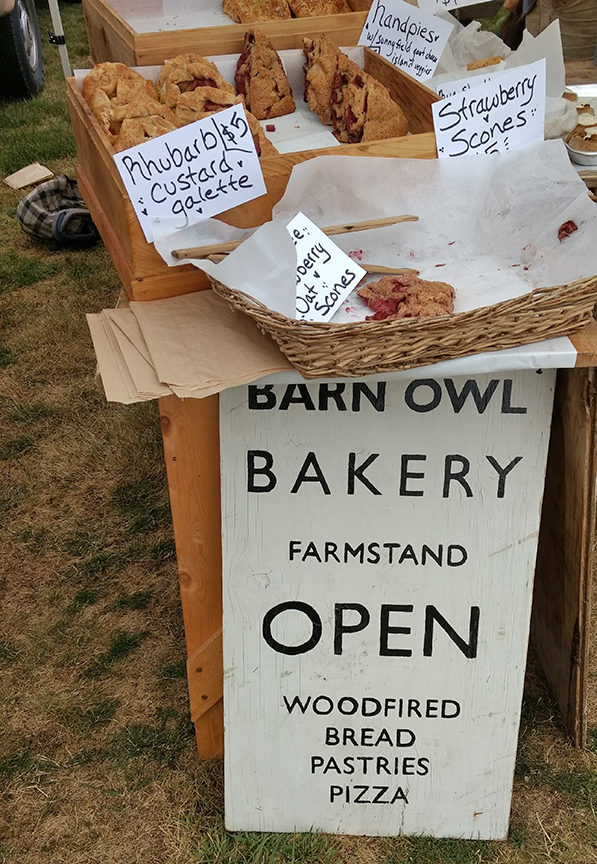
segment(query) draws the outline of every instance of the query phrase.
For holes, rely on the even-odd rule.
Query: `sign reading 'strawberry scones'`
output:
[[[544,136],[546,77],[546,62],[544,57],[534,63],[497,73],[480,83],[478,78],[460,80],[460,91],[433,104],[432,111],[439,159],[470,154],[483,155],[506,151],[542,141]]]
[[[367,46],[413,77],[421,81],[429,79],[433,74],[453,27],[450,23],[418,8],[403,0],[373,0],[358,44]]]
[[[463,378],[371,378],[309,382],[292,372],[220,394],[223,552],[226,823],[229,830],[314,831],[378,835],[415,834],[490,839],[504,837],[507,831],[528,635],[534,569],[555,374],[529,370]]]
[[[114,155],[114,159],[148,243],[153,239],[152,227],[154,218],[173,217],[177,219],[176,228],[182,228],[189,224],[218,214],[262,195],[267,191],[245,111],[242,105],[236,105],[222,111]]]

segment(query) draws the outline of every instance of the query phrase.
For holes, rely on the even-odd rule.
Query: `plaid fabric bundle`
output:
[[[90,246],[98,241],[99,235],[85,204],[79,193],[77,183],[65,175],[60,175],[40,185],[20,201],[17,207],[17,217],[25,233],[37,240],[52,241],[58,245],[82,248]]]

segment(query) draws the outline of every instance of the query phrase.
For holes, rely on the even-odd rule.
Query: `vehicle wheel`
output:
[[[41,39],[34,0],[17,0],[11,13],[0,18],[0,96],[9,99],[26,99],[36,95],[42,90],[44,81]]]

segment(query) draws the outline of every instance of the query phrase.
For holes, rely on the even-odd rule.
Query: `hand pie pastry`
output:
[[[348,59],[327,36],[323,35],[316,39],[303,38],[303,50],[306,60],[304,69],[305,77],[305,100],[313,112],[317,114],[324,125],[332,125],[332,88],[335,82],[337,86],[341,81],[335,77],[338,72],[355,72],[360,71],[358,66]]]
[[[237,93],[244,97],[247,109],[259,120],[269,119],[293,113],[296,108],[291,89],[287,79],[279,56],[268,38],[258,30],[252,30],[245,34],[244,50],[238,60],[235,81]]]
[[[453,313],[455,291],[452,286],[444,282],[423,280],[414,275],[403,275],[401,276],[387,276],[376,282],[370,283],[357,291],[358,295],[363,298],[374,312],[373,316],[368,316],[366,320],[377,320],[435,316]]]
[[[199,87],[210,87],[220,89],[234,94],[234,88],[220,75],[215,64],[200,55],[190,53],[180,55],[167,61],[164,65],[157,82],[157,89],[160,101],[174,109],[181,93],[189,92]]]
[[[504,60],[504,58],[500,56],[492,56],[494,57],[479,59],[468,63],[466,67],[468,71],[472,71],[477,69],[484,68],[497,64]]]
[[[353,11],[345,0],[288,0],[292,14],[296,17],[310,17],[349,13]]]
[[[227,14],[235,21],[241,23],[253,23],[272,20],[287,19],[291,18],[291,12],[287,0],[223,0],[222,7],[223,11]]]

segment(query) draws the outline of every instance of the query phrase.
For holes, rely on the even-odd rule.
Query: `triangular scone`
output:
[[[223,11],[227,14],[235,21],[242,23],[256,23],[269,20],[290,19],[292,16],[287,0],[223,0],[222,7]]]
[[[345,0],[288,0],[292,14],[296,17],[310,17],[349,13],[353,11]]]
[[[244,97],[247,109],[259,120],[269,119],[293,113],[296,108],[291,89],[279,56],[268,38],[258,30],[252,30],[245,34],[244,50],[238,60],[235,81],[237,93]]]
[[[385,87],[375,78],[362,70],[342,52],[325,35],[314,39],[303,38],[303,50],[306,56],[305,73],[305,101],[326,125],[332,125],[334,136],[343,143],[357,143],[407,135],[408,123],[400,106],[393,100]]]
[[[199,87],[211,87],[234,93],[234,88],[220,74],[214,63],[200,55],[190,53],[180,55],[167,61],[164,65],[157,82],[157,89],[160,101],[172,108],[176,106],[179,97],[182,93],[191,91]]]
[[[343,120],[341,134],[336,136],[342,141],[356,143],[380,140],[405,136],[408,131],[408,122],[400,106],[393,101],[388,91],[379,81],[369,74],[362,72],[351,79],[343,92]]]
[[[315,39],[303,37],[303,50],[306,59],[304,68],[305,80],[305,88],[304,97],[311,110],[318,115],[324,125],[332,125],[331,108],[331,95],[335,77],[338,71],[339,57],[341,53],[335,44],[327,36],[323,35]],[[348,61],[347,56],[342,56]]]
[[[266,136],[259,122],[250,111],[246,111],[247,119],[249,124],[249,128],[252,135],[258,157],[262,156],[279,155],[279,152]]]

